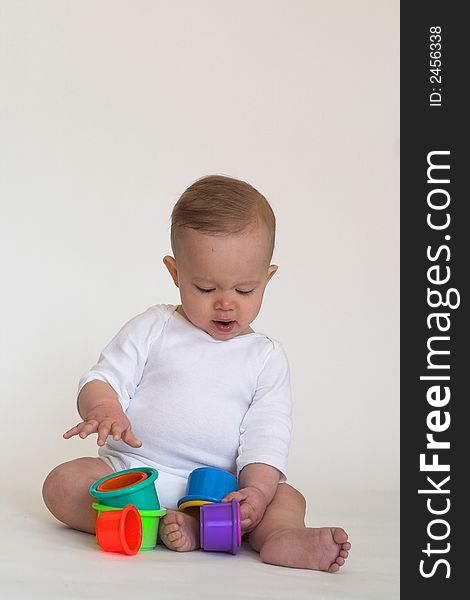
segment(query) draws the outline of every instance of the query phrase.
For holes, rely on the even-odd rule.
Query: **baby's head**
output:
[[[194,182],[180,197],[172,211],[171,242],[174,257],[165,256],[163,260],[180,292],[183,316],[217,340],[225,340],[251,332],[250,325],[259,312],[267,283],[277,270],[277,266],[270,264],[274,248],[275,232],[275,216],[267,200],[254,188],[245,182],[224,176],[208,176]]]

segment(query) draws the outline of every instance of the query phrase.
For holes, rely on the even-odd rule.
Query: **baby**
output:
[[[185,495],[187,477],[194,468],[206,466],[224,469],[238,475],[238,489],[222,501],[236,500],[240,502],[242,531],[265,563],[334,572],[344,564],[351,546],[342,528],[305,528],[305,501],[302,495],[285,481],[291,426],[291,404],[288,361],[279,342],[250,328],[260,310],[266,286],[278,268],[270,263],[274,249],[275,217],[267,200],[247,182],[222,176],[209,176],[196,181],[181,195],[172,212],[171,243],[174,256],[162,259],[180,293],[181,305],[156,305],[127,323],[103,351],[97,364],[79,381],[78,410],[83,420],[65,433],[63,437],[98,435],[99,457],[80,458],[57,466],[47,477],[42,490],[45,503],[55,517],[71,527],[94,534],[96,517],[88,490],[93,482],[113,472],[143,465],[156,468],[160,474],[156,483],[161,505],[169,510],[160,525],[160,539],[170,550],[189,551],[199,547],[199,524],[194,515],[177,511],[177,500]]]

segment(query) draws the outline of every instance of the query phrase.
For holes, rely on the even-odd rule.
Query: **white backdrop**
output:
[[[254,327],[281,340],[290,358],[295,402],[295,424],[290,460],[290,481],[305,493],[311,511],[327,512],[333,506],[346,511],[397,510],[398,473],[399,213],[398,3],[385,0],[292,0],[192,0],[170,2],[135,0],[25,0],[0,3],[0,134],[1,262],[2,470],[18,490],[29,491],[32,502],[40,502],[40,484],[49,470],[61,461],[96,452],[95,440],[63,440],[60,434],[78,421],[74,398],[78,379],[124,322],[154,303],[177,303],[178,295],[160,259],[169,251],[169,217],[173,205],[183,190],[199,176],[218,173],[247,180],[269,198],[279,220],[275,263],[281,267],[267,289],[264,307]]]

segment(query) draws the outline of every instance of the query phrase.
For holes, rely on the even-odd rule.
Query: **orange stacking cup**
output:
[[[140,471],[136,471],[131,473],[127,472],[122,474],[117,474],[111,478],[107,479],[97,486],[97,491],[108,492],[118,490],[138,484],[148,478],[147,473]]]

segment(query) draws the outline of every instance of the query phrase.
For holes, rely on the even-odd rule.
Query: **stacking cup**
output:
[[[156,489],[154,483],[158,476],[158,471],[152,468],[144,467],[138,467],[117,472],[102,478],[97,481],[91,486],[89,491],[92,496],[97,499],[100,504],[111,507],[122,508],[130,503],[140,510],[160,510],[160,505]]]
[[[236,554],[241,543],[240,505],[235,499],[230,502],[204,505],[200,507],[200,543],[202,548],[207,551],[224,551]]]
[[[144,551],[153,549],[156,546],[160,519],[162,517],[167,513],[166,509],[162,508],[158,510],[138,510],[142,523],[142,540],[140,548],[140,551]],[[98,512],[98,519],[103,512],[110,511],[118,511],[120,509],[103,505],[97,503],[93,503],[92,506]]]
[[[189,500],[189,501],[178,503],[178,505],[179,511],[183,512],[190,511],[194,511],[195,509],[199,509],[202,505],[209,504],[213,503],[208,501],[202,500]]]
[[[96,525],[96,535],[98,543],[104,551],[123,553],[129,555],[135,555],[138,551],[141,545],[142,539],[142,524],[140,515],[136,508],[132,505],[128,505],[122,509],[102,512],[97,520]]]
[[[186,489],[186,495],[178,501],[178,507],[183,504],[189,501],[204,501],[217,503],[230,493],[237,490],[237,480],[232,474],[227,471],[210,467],[201,467],[192,471],[189,476]]]

